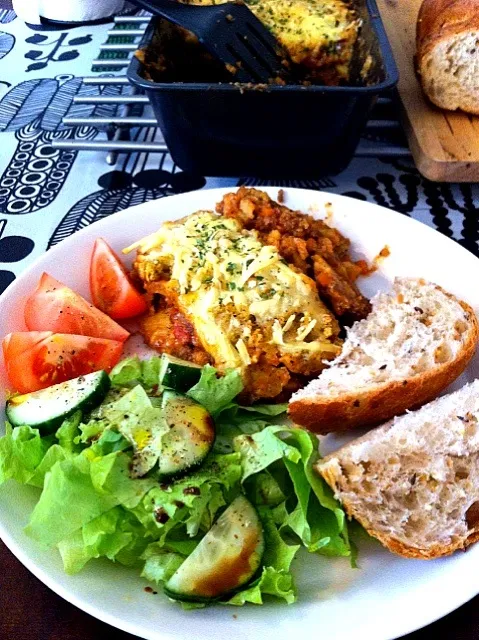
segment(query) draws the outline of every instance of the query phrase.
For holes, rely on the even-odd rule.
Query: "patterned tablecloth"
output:
[[[73,103],[74,96],[128,93],[131,87],[110,86],[102,88],[82,83],[83,76],[111,73],[108,69],[90,66],[113,24],[78,27],[72,30],[35,32],[18,19],[12,11],[0,9],[0,292],[4,290],[30,262],[64,238],[95,221],[134,204],[195,189],[246,184],[255,185],[255,180],[241,178],[211,178],[186,174],[177,168],[167,153],[133,153],[120,155],[114,167],[107,165],[104,152],[58,150],[51,145],[54,140],[80,138],[91,140],[105,139],[108,133],[90,126],[74,127],[62,124],[63,117],[114,116],[116,107],[104,104],[97,106]],[[456,240],[475,254],[479,255],[479,185],[449,185],[432,183],[421,176],[409,159],[383,159],[372,157],[355,159],[341,175],[314,181],[268,181],[279,186],[298,186],[344,194],[392,208],[427,224]],[[447,629],[458,628],[458,620],[467,620],[461,636],[436,625],[436,637],[478,638],[477,620],[470,605],[465,617],[456,617]],[[55,637],[51,635],[36,635],[35,626],[25,627],[6,616],[2,638],[20,638],[18,629],[25,629],[25,638]],[[133,129],[133,139],[151,141],[160,135],[155,128]],[[21,568],[12,569],[10,560],[1,563],[0,572],[5,581],[4,568],[15,582],[14,574],[23,575]],[[367,142],[380,146],[389,143],[388,139],[370,134]],[[63,638],[76,637],[71,626],[63,628]],[[9,598],[2,585],[2,590],[8,606]],[[120,35],[114,42],[123,42]]]
[[[108,70],[97,66],[92,74],[92,60],[97,57],[100,45],[106,41],[111,24],[78,27],[69,31],[32,31],[10,11],[4,10],[0,15],[0,249],[0,291],[6,288],[29,263],[53,245],[77,230],[97,220],[134,204],[194,189],[255,183],[243,178],[211,178],[186,174],[177,168],[167,153],[133,153],[120,155],[115,166],[106,164],[104,152],[59,150],[52,147],[52,140],[79,138],[90,140],[105,139],[107,133],[90,126],[74,127],[62,125],[62,117],[113,116],[117,107],[113,105],[96,106],[73,103],[73,96],[127,93],[131,88],[114,86],[100,88],[82,83],[82,76],[106,74]],[[354,196],[400,211],[438,229],[477,254],[479,234],[479,185],[451,185],[432,183],[421,176],[409,159],[381,159],[373,157],[355,159],[341,175],[319,180],[282,182],[288,186],[301,186]],[[134,129],[131,136],[138,140],[152,140],[160,134],[153,128]],[[371,134],[368,142],[379,146],[387,141]]]

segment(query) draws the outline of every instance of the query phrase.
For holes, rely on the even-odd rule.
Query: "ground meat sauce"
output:
[[[371,270],[364,261],[353,261],[349,255],[350,242],[335,229],[309,215],[292,210],[270,199],[268,195],[258,190],[242,187],[235,193],[227,194],[217,206],[217,211],[224,216],[234,218],[246,229],[255,229],[263,243],[275,246],[291,267],[315,280],[319,294],[343,325],[365,317],[370,312],[370,303],[359,291],[355,283],[359,275],[367,275]],[[169,274],[159,272],[154,279],[143,281],[150,312],[142,321],[141,331],[148,345],[157,350],[200,365],[216,364],[203,348],[192,323],[178,308],[176,289],[169,284]],[[302,387],[323,368],[324,354],[318,352],[318,356],[299,360],[293,355],[279,354],[277,348],[259,331],[257,345],[251,339],[248,346],[251,363],[244,371],[244,389],[240,397],[241,402],[247,404],[262,398],[282,402],[287,401],[293,392]]]
[[[210,357],[202,347],[197,337],[193,326],[185,316],[176,308],[172,306],[167,306],[144,318],[141,327],[142,333],[148,345],[157,350],[194,363],[200,365],[211,363]]]
[[[349,255],[350,241],[324,222],[275,202],[265,193],[259,190],[242,187],[235,193],[227,194],[216,208],[219,213],[227,217],[235,218],[244,228],[257,230],[263,243],[275,246],[287,262],[316,281],[320,296],[330,307],[336,316],[345,324],[364,318],[370,312],[370,303],[359,291],[355,283],[357,278],[368,273],[368,265],[363,261],[353,261]]]

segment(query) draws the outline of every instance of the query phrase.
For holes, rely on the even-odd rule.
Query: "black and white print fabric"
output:
[[[0,293],[8,286],[30,261],[81,228],[123,209],[149,200],[196,189],[245,184],[255,186],[259,181],[239,177],[217,178],[190,175],[177,168],[167,153],[143,153],[121,154],[114,167],[107,165],[104,152],[76,151],[54,148],[53,141],[80,138],[87,140],[104,139],[114,133],[110,130],[64,124],[63,119],[89,116],[114,117],[117,107],[111,104],[91,105],[74,102],[75,97],[98,95],[112,96],[132,91],[129,86],[107,85],[102,87],[84,84],[83,76],[103,73],[92,71],[91,65],[113,24],[87,25],[66,31],[33,32],[10,11],[0,11]],[[459,242],[479,256],[479,185],[456,185],[436,184],[422,178],[409,159],[383,160],[371,157],[354,159],[348,168],[338,176],[306,181],[268,181],[271,185],[299,187],[329,191],[376,203],[420,220]],[[157,128],[139,128],[132,131],[132,139],[150,142],[162,138]],[[380,145],[382,140],[369,134],[369,140]]]

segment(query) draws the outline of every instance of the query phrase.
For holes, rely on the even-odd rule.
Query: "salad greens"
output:
[[[318,439],[311,433],[286,425],[284,418],[286,405],[259,405],[242,408],[236,399],[242,388],[241,375],[233,371],[219,377],[212,366],[202,368],[200,381],[185,394],[200,404],[213,416],[216,430],[215,443],[200,466],[177,479],[162,481],[158,474],[158,447],[167,429],[160,419],[161,410],[160,357],[143,360],[128,358],[116,366],[110,375],[112,387],[100,406],[87,415],[78,411],[65,420],[54,434],[45,435],[30,426],[6,427],[6,435],[0,439],[0,484],[10,479],[39,487],[41,492],[25,532],[44,546],[58,547],[66,572],[72,574],[81,570],[91,559],[104,557],[121,564],[136,567],[147,580],[161,584],[167,581],[196,547],[225,508],[242,492],[256,508],[263,528],[265,547],[261,570],[251,582],[220,603],[234,605],[261,604],[265,596],[274,596],[292,604],[298,597],[290,564],[301,547],[313,554],[354,557],[344,513],[329,488],[313,470],[318,455]],[[205,606],[201,604],[182,603],[186,607]]]

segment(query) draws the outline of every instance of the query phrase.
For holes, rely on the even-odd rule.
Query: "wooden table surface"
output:
[[[133,640],[134,636],[118,631],[88,615],[68,603],[52,592],[24,568],[0,541],[0,640],[98,640],[112,637],[116,640]],[[418,632],[404,637],[409,640],[479,640],[479,635],[479,596],[443,619]],[[366,640],[361,637],[355,640]],[[454,590],[453,583],[450,591]]]

